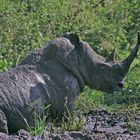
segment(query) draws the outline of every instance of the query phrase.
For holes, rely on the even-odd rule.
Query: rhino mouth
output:
[[[119,82],[117,85],[119,91],[122,91],[124,87],[124,82]]]
[[[122,83],[118,83],[118,87],[121,88],[125,87],[124,86],[124,84]]]

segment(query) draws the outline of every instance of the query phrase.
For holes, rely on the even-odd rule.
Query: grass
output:
[[[51,105],[49,105],[51,104],[47,105],[44,109],[46,113],[45,115],[43,114],[37,114],[35,111],[34,114],[35,126],[34,127],[30,127],[27,121],[25,119],[26,125],[27,123],[28,131],[33,135],[38,135],[42,133],[47,129],[48,129],[49,125],[49,123],[47,124],[46,120],[47,122],[47,117],[50,116],[46,114],[49,114],[49,110]]]
[[[70,31],[77,33],[81,38],[83,40],[87,41],[93,48],[95,50],[103,56],[107,56],[114,47],[115,47],[118,53],[116,57],[118,60],[126,58],[129,54],[132,47],[135,44],[137,31],[140,31],[140,15],[139,17],[140,10],[139,6],[140,2],[139,0],[128,1],[114,0],[116,1],[109,0],[103,1],[106,3],[101,3],[97,0],[88,0],[84,1],[76,0],[77,1],[69,0],[70,1],[62,0],[63,1],[54,0],[0,0],[0,60],[0,72],[4,72],[11,68],[16,66],[22,59],[32,51],[43,46],[50,40],[55,37],[60,36],[65,32]],[[125,85],[125,89],[123,93],[115,92],[114,94],[104,93],[98,91],[92,90],[86,87],[84,92],[78,98],[76,104],[76,108],[82,112],[86,112],[89,110],[96,108],[105,108],[111,111],[118,110],[122,110],[126,108],[130,110],[137,110],[136,114],[140,108],[140,103],[139,105],[140,97],[140,58],[138,54],[138,58],[134,62],[127,76],[127,80]],[[77,119],[76,114],[72,115],[69,115],[68,122],[62,121],[61,127],[65,130],[80,129],[83,123],[80,115]],[[36,116],[37,123],[35,128],[29,130],[34,134],[38,133],[45,128],[44,123],[44,118],[40,119],[40,117]]]
[[[140,124],[138,124],[132,121],[131,121],[127,123],[127,128],[129,128],[129,130],[136,131],[136,132],[140,132]]]
[[[99,108],[101,107],[104,102],[104,97],[102,93],[103,92],[98,91],[94,91],[90,89],[87,87],[86,87],[84,91],[77,99],[76,105],[77,109],[81,111],[82,112],[87,112],[92,109]]]
[[[47,126],[46,121],[46,116],[44,115],[43,117],[35,113],[35,117],[34,115],[35,119],[35,126],[33,127],[28,126],[28,130],[34,137],[34,135],[38,135],[42,133],[46,130]]]
[[[78,113],[81,113],[77,115],[77,113],[75,112],[71,113],[73,114],[69,114],[69,116],[65,116],[63,117],[61,123],[60,121],[60,126],[63,132],[64,131],[78,131],[82,129],[84,124],[84,122],[83,117],[81,112]]]

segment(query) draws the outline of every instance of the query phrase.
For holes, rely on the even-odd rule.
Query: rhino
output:
[[[16,132],[20,129],[26,129],[30,126],[34,126],[35,124],[34,113],[39,114],[46,114],[49,112],[44,108],[50,104],[50,108],[49,110],[54,117],[59,115],[66,111],[66,106],[68,110],[72,111],[74,107],[74,102],[76,98],[83,90],[85,85],[89,86],[92,89],[103,91],[105,92],[122,91],[124,86],[124,81],[129,69],[131,64],[137,55],[140,43],[140,35],[138,32],[138,37],[136,45],[129,56],[124,60],[117,63],[114,59],[115,50],[106,58],[101,56],[94,51],[87,42],[82,41],[76,34],[72,33],[66,33],[62,36],[54,39],[48,43],[45,47],[38,50],[30,54],[25,58],[16,67],[11,69],[6,72],[0,74],[0,131],[6,133]]]

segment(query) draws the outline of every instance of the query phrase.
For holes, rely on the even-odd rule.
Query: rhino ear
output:
[[[73,33],[65,33],[63,36],[63,37],[68,38],[73,45],[75,45],[75,47],[79,47],[80,43],[80,39],[79,39],[78,35],[77,35]]]
[[[110,62],[110,61],[114,62],[115,60],[116,51],[117,50],[113,49],[112,53],[107,57],[106,62]]]

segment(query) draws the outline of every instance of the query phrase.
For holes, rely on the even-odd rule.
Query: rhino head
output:
[[[139,48],[140,42],[140,35],[138,32],[138,37],[136,46],[133,49],[131,53],[125,60],[118,62],[115,61],[115,50],[106,58],[99,55],[91,48],[89,44],[85,42],[80,40],[78,36],[75,34],[70,33],[66,33],[62,36],[64,37],[70,40],[70,41],[75,47],[75,48],[79,55],[78,60],[78,64],[77,66],[78,72],[75,72],[81,84],[86,85],[93,89],[100,90],[105,92],[122,91],[124,86],[124,83],[127,72],[128,73],[130,66],[135,58],[137,54]]]

